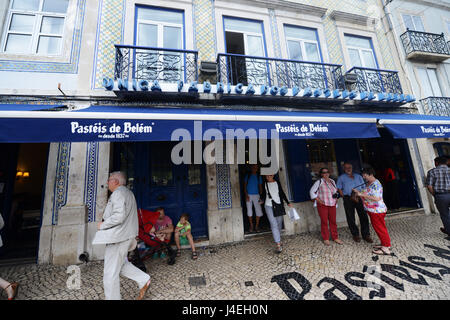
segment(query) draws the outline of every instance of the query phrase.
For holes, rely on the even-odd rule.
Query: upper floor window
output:
[[[413,31],[420,31],[424,32],[425,30],[423,25],[422,20],[420,16],[418,16],[403,14],[402,16],[406,28]]]
[[[377,65],[375,55],[370,38],[359,37],[357,36],[345,35],[345,40],[348,51],[350,62],[353,67],[377,68]]]
[[[226,17],[228,18],[224,18],[225,40],[227,53],[239,54],[253,56],[263,57],[265,52],[263,34],[262,23],[258,21],[247,20],[236,18]]]
[[[184,49],[183,33],[184,19],[182,11],[168,10],[156,8],[138,7],[137,12],[137,28],[136,45],[140,46],[153,47],[172,49]]]
[[[19,54],[58,55],[61,53],[66,15],[68,6],[70,0],[11,0],[6,21],[7,21],[1,50],[6,53]]]
[[[317,40],[317,35],[315,30],[306,28],[289,26],[284,26],[286,40],[288,51],[289,59],[296,60],[316,62],[321,62],[318,39]]]
[[[418,68],[418,72],[421,82],[422,90],[423,94],[422,98],[433,97],[442,97],[442,92],[439,83],[436,70],[435,68]]]

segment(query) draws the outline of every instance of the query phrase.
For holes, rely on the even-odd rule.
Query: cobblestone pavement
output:
[[[392,240],[394,256],[376,256],[371,253],[371,246],[366,242],[354,243],[347,228],[339,229],[340,237],[345,243],[341,246],[334,243],[327,248],[320,240],[320,232],[283,237],[284,253],[275,254],[271,234],[234,244],[204,248],[200,248],[198,261],[191,260],[190,250],[184,250],[174,266],[168,266],[165,259],[147,260],[146,265],[152,277],[152,284],[145,298],[150,300],[171,299],[210,299],[214,300],[243,299],[339,299],[446,299],[450,299],[450,239],[440,232],[441,221],[437,215],[404,217],[386,220]],[[0,268],[0,276],[9,280],[22,283],[17,299],[104,299],[102,279],[103,261],[79,265],[81,272],[81,289],[68,289],[67,282],[70,275],[65,267],[42,265],[26,265]],[[137,298],[138,290],[137,283],[121,277],[121,291],[123,299],[129,300]],[[192,277],[204,277],[204,285],[194,285]],[[378,240],[372,229],[373,240]],[[7,298],[2,291],[0,299]]]

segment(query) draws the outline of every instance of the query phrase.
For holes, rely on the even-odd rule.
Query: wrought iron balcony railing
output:
[[[450,97],[427,97],[429,98],[421,99],[420,102],[426,114],[440,116],[445,116],[450,117]]]
[[[349,86],[348,90],[362,91],[378,93],[382,92],[391,93],[403,93],[399,78],[397,71],[367,68],[357,67],[353,67],[345,73],[348,74],[356,74],[357,78],[355,83],[350,85]]]
[[[450,49],[447,42],[445,40],[444,34],[436,34],[417,31],[408,30],[400,36],[402,42],[407,56],[408,56],[416,52],[418,53],[422,53],[446,55],[450,55]]]
[[[325,90],[344,89],[341,65],[272,58],[249,56],[234,54],[219,54],[217,59],[218,71],[218,76],[217,81],[226,84],[236,85],[239,83],[246,85],[251,84],[283,87],[284,86],[291,87],[298,86],[300,89],[310,87]]]
[[[157,80],[161,82],[176,82],[180,80],[184,82],[198,81],[198,52],[196,51],[147,47],[132,46],[126,45],[115,45],[116,50],[115,63],[114,78],[154,81]]]

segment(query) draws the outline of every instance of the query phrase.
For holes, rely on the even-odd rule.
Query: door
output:
[[[229,80],[234,84],[241,83],[245,85],[251,84],[268,84],[269,79],[268,74],[268,67],[267,62],[264,58],[265,56],[264,41],[261,22],[231,18],[224,18],[226,49],[228,53],[237,54],[260,58],[233,57],[231,60],[232,75]]]
[[[129,185],[135,194],[137,202],[139,208],[155,211],[157,207],[163,207],[166,215],[172,219],[174,225],[178,222],[181,214],[188,213],[190,217],[189,221],[192,227],[192,233],[195,238],[208,236],[207,220],[206,174],[204,164],[188,164],[174,165],[171,160],[171,151],[176,142],[146,142],[144,143],[129,143],[115,144],[116,152],[120,154],[116,159],[123,159],[127,154],[130,159],[115,165],[116,170],[127,171]]]

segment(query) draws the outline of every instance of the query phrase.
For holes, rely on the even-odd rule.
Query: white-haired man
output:
[[[140,289],[138,300],[143,298],[150,284],[150,276],[136,267],[127,260],[127,253],[135,248],[136,242],[135,238],[138,234],[138,225],[137,206],[135,198],[132,192],[125,186],[126,180],[124,173],[120,172],[112,172],[109,177],[108,182],[108,188],[112,193],[109,199],[103,215],[103,221],[98,223],[98,231],[94,239],[93,244],[106,244],[104,262],[104,277],[103,277],[105,296],[105,300],[120,300],[120,280],[119,276],[122,275],[137,282]]]

